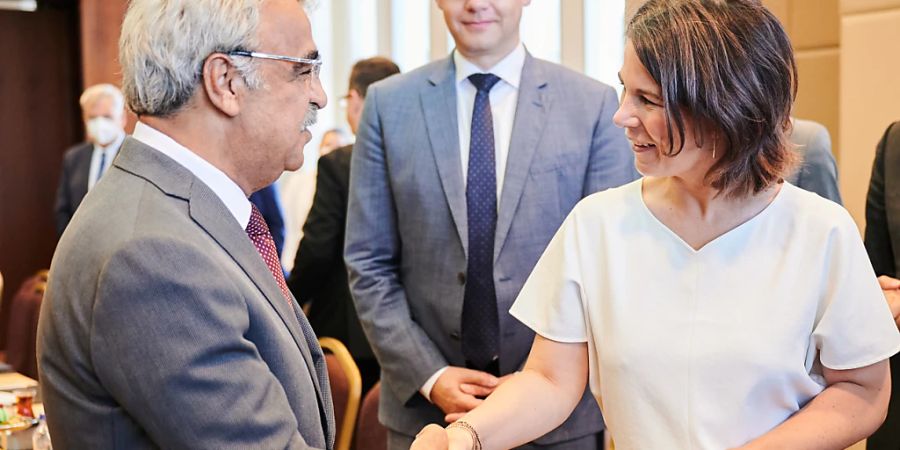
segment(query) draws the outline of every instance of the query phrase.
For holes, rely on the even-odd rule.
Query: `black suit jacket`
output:
[[[93,144],[89,142],[84,142],[67,149],[64,155],[61,173],[54,208],[55,221],[58,237],[64,231],[87,192]]]
[[[900,121],[889,126],[877,147],[867,199],[866,214],[865,245],[874,269],[878,275],[886,275],[897,278],[900,265]],[[900,448],[900,387],[900,353],[890,358],[892,382],[893,387],[887,418],[880,428],[867,441],[867,450],[895,450]]]
[[[897,277],[900,264],[900,121],[889,126],[877,147],[867,199],[866,214],[865,244],[876,274]]]
[[[374,359],[374,355],[362,329],[352,301],[343,254],[348,198],[350,164],[352,144],[335,150],[319,159],[316,191],[311,209],[303,228],[303,236],[296,254],[294,266],[288,280],[288,286],[301,303],[310,302],[308,318],[317,335],[333,337],[343,342],[355,359]]]

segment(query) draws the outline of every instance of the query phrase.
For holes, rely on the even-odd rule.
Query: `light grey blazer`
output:
[[[827,129],[822,125],[814,121],[799,119],[793,119],[793,127],[790,139],[801,159],[801,163],[795,172],[785,179],[791,183],[801,188],[815,193],[839,204],[843,204],[838,186],[836,162],[832,153],[831,139]]]
[[[445,365],[464,366],[460,334],[466,267],[467,227],[466,199],[460,160],[454,63],[449,57],[405,74],[392,77],[369,87],[352,158],[345,259],[349,269],[351,290],[364,328],[382,367],[381,421],[393,430],[412,436],[426,423],[443,423],[443,414],[417,392],[430,376]],[[494,275],[500,326],[500,371],[507,375],[523,366],[535,334],[507,313],[544,248],[574,205],[589,194],[636,179],[632,153],[622,131],[611,122],[618,103],[614,89],[567,69],[529,56],[524,63],[496,229]],[[564,426],[543,438],[541,442],[559,442],[597,432],[603,427],[599,409],[588,393]]]
[[[218,197],[181,165],[135,139],[127,138],[112,168],[88,195],[63,235],[52,261],[48,288],[40,316],[37,351],[43,395],[55,449],[169,449],[333,448],[334,422],[324,358],[307,320],[291,311],[273,277],[243,229]]]

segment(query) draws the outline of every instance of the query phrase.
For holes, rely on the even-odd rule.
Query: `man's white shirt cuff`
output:
[[[434,373],[425,383],[420,389],[420,392],[428,401],[433,403],[430,397],[431,392],[435,383],[442,373],[443,374],[450,366],[445,366]]]

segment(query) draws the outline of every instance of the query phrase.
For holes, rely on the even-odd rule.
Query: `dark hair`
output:
[[[363,99],[366,95],[368,87],[373,83],[389,76],[400,72],[399,67],[390,59],[383,57],[374,57],[358,61],[352,68],[350,77],[349,86],[350,90],[356,90]]]
[[[726,146],[720,150],[722,156],[705,175],[708,183],[729,197],[740,197],[760,192],[783,178],[795,165],[795,156],[788,142],[791,108],[797,92],[796,66],[790,41],[776,17],[756,0],[650,0],[639,9],[628,25],[626,34],[641,62],[661,87],[666,115],[669,141],[673,143],[666,155],[675,156],[684,148],[685,112],[694,119],[698,146],[702,135],[724,135]],[[676,150],[674,136],[681,142]]]

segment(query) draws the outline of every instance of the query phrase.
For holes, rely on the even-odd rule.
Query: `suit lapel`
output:
[[[234,260],[244,271],[262,293],[268,302],[275,310],[289,330],[301,352],[310,372],[314,373],[319,383],[315,383],[320,405],[325,409],[325,403],[321,383],[322,373],[310,349],[319,349],[314,333],[306,333],[300,322],[306,322],[305,317],[294,312],[285,300],[271,273],[243,229],[231,217],[231,213],[213,192],[204,183],[195,181],[192,186],[189,201],[190,215]],[[292,299],[295,308],[299,308],[296,299]]]
[[[497,260],[507,236],[525,186],[532,160],[543,133],[546,122],[546,117],[550,109],[550,97],[546,95],[545,88],[548,82],[546,77],[531,55],[527,54],[523,68],[515,116],[508,154],[506,172],[500,200],[494,250],[494,259]]]
[[[451,57],[447,57],[443,64],[439,64],[429,79],[429,84],[422,88],[420,98],[429,140],[443,189],[464,250],[467,254],[467,214],[459,146],[457,107],[457,98],[455,82],[455,68]]]
[[[276,282],[255,247],[236,221],[232,219],[232,214],[211,189],[201,182],[186,169],[159,152],[128,136],[119,155],[113,163],[122,169],[142,177],[153,183],[168,194],[187,200],[191,218],[213,238],[232,258],[258,288],[289,330],[309,369],[318,382],[314,383],[321,408],[329,412],[330,398],[327,402],[322,391],[327,388],[327,371],[324,366],[324,359],[314,334],[302,314],[295,314],[287,304]],[[327,419],[326,437],[333,429],[333,423]],[[295,307],[300,308],[294,298]],[[305,328],[310,328],[308,333]]]

